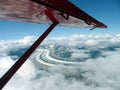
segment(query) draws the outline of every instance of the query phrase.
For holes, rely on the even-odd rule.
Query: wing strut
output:
[[[37,39],[39,40],[36,40],[32,46],[22,55],[24,56],[21,56],[19,60],[4,74],[0,79],[0,90],[2,90],[2,89],[12,77],[24,63],[30,56],[33,52],[34,50],[35,52],[35,50],[42,42],[47,36],[54,28],[58,23],[59,22],[53,22],[53,24],[51,24],[51,26]]]

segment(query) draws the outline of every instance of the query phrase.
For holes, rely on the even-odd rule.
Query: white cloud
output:
[[[34,40],[35,42],[35,37],[31,36],[27,36],[22,39],[14,40],[7,40],[3,41],[5,40],[0,40],[0,45],[1,49],[0,47],[0,52],[2,52],[0,55],[0,56],[3,55],[1,56],[6,56],[10,50],[13,50],[18,48],[22,48],[23,46],[23,48],[31,45]]]
[[[6,56],[4,57],[0,57],[0,76],[2,76],[8,69],[9,68],[14,64],[14,61],[10,58],[12,57]]]
[[[31,42],[35,40],[35,37],[33,36],[27,36],[22,39],[20,39],[19,38],[18,43],[25,45],[31,44]]]
[[[17,73],[18,76],[22,78],[29,79],[31,79],[35,77],[36,75],[36,70],[32,62],[28,59],[26,63],[21,67]]]
[[[109,40],[114,43],[120,42],[120,39],[115,37],[114,37]]]
[[[93,46],[97,44],[97,41],[93,40],[88,40],[84,43],[88,46]]]
[[[12,58],[8,56],[6,57],[0,57],[0,68],[9,68],[13,65],[14,61],[11,59]]]

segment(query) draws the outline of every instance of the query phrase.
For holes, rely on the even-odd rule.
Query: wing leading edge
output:
[[[54,21],[58,21],[59,23],[59,25],[71,26],[80,27],[88,27],[95,28],[93,27],[107,28],[107,26],[93,18],[83,11],[77,7],[67,0],[35,0],[0,0],[0,19],[11,20],[22,21],[36,23],[47,23],[51,24]]]

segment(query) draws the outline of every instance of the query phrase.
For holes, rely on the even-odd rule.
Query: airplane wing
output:
[[[51,24],[54,21],[58,21],[59,23],[59,25],[71,26],[80,27],[89,27],[93,28],[95,27],[106,28],[107,26],[93,18],[87,14],[83,11],[78,8],[70,2],[66,0],[0,0],[0,19],[11,20],[22,21],[36,23],[47,23]]]

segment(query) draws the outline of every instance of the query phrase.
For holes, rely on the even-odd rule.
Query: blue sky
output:
[[[69,0],[72,2],[87,13],[93,17],[107,25],[109,27],[106,29],[96,29],[92,31],[87,28],[79,28],[71,27],[57,26],[54,30],[49,36],[50,37],[70,36],[74,34],[116,34],[120,33],[120,4],[120,0]],[[37,37],[43,33],[49,26],[50,25],[44,24],[36,24],[24,22],[18,22],[12,21],[0,20],[0,40],[15,39],[21,38],[25,36],[37,36]]]

